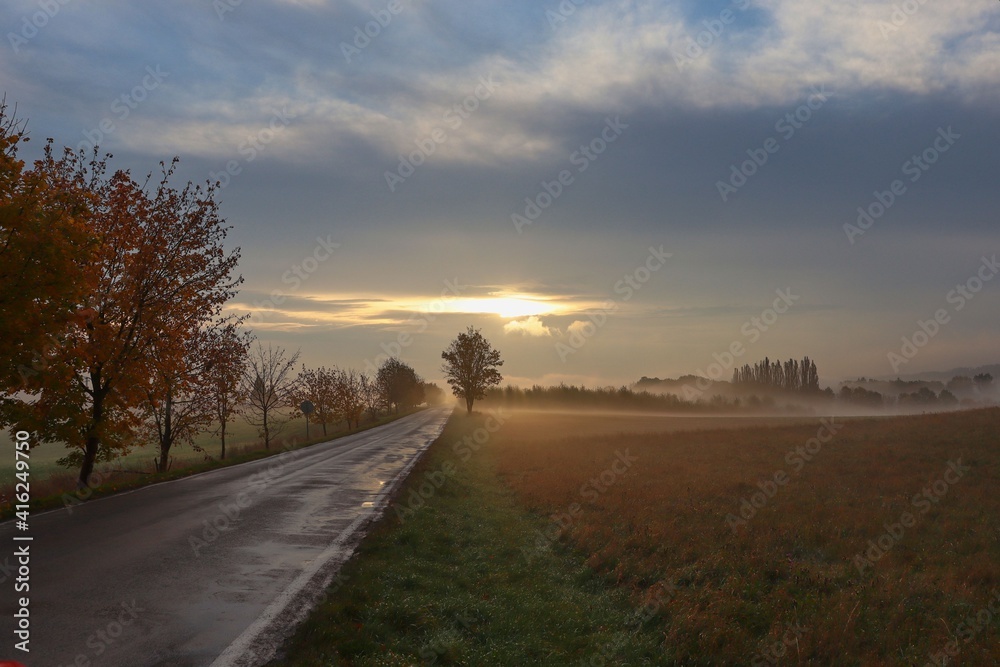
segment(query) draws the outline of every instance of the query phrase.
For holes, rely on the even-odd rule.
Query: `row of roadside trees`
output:
[[[110,171],[106,158],[65,149],[60,155],[49,139],[40,158],[30,166],[18,158],[18,150],[29,140],[25,127],[0,100],[0,425],[32,432],[37,442],[64,442],[70,453],[60,463],[79,469],[78,485],[86,487],[97,463],[112,460],[150,441],[157,446],[156,468],[166,471],[174,445],[195,443],[195,437],[215,424],[225,453],[226,425],[239,415],[258,427],[266,446],[304,400],[313,403],[310,419],[323,426],[340,421],[357,428],[364,413],[372,417],[444,397],[438,387],[424,383],[412,368],[397,359],[388,359],[372,377],[353,370],[321,367],[295,373],[299,355],[258,343],[245,326],[246,316],[227,314],[223,309],[244,280],[236,272],[241,250],[225,250],[224,243],[230,228],[218,212],[216,184],[172,186],[177,161],[160,164],[159,175],[137,179],[127,170]]]
[[[0,347],[0,421],[33,432],[39,440],[68,442],[72,452],[63,462],[80,468],[79,484],[86,485],[97,461],[109,460],[141,443],[141,433],[152,428],[166,453],[173,442],[202,425],[208,404],[226,412],[231,379],[241,372],[237,360],[250,341],[241,317],[224,314],[223,309],[243,280],[235,273],[240,250],[226,251],[224,244],[229,228],[219,214],[214,185],[172,187],[176,162],[160,165],[160,175],[137,179],[127,170],[110,171],[105,158],[64,149],[60,156],[50,140],[31,168],[18,158],[18,149],[28,140],[24,123],[7,114],[6,104],[0,104]],[[162,454],[158,466],[167,465]]]
[[[323,436],[328,435],[328,425],[345,423],[348,429],[359,427],[364,414],[373,422],[381,415],[408,409],[425,402],[440,402],[443,396],[439,388],[422,380],[412,367],[395,358],[386,359],[373,376],[355,370],[332,367],[303,368],[293,377],[293,370],[299,358],[299,353],[288,356],[283,349],[258,344],[247,357],[238,397],[246,406],[241,410],[248,422],[257,427],[268,449],[273,438],[291,418],[305,416],[309,422],[321,426]]]

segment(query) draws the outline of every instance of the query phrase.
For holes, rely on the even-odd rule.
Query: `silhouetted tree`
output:
[[[904,393],[899,395],[898,400],[900,405],[909,405],[922,406],[931,405],[937,403],[938,397],[932,390],[927,387],[920,387],[916,392],[910,393]]]
[[[942,389],[938,396],[938,401],[943,405],[949,406],[953,406],[958,404],[958,400],[956,396],[950,391],[946,389]]]
[[[859,386],[852,388],[846,385],[841,388],[838,399],[855,404],[871,407],[882,407],[884,403],[884,399],[883,395],[876,391],[871,391]]]
[[[247,361],[247,357],[250,346],[254,339],[252,332],[239,330],[240,323],[232,323],[228,326],[215,329],[210,333],[205,352],[213,361],[203,370],[203,378],[207,386],[206,390],[219,426],[216,432],[220,435],[221,445],[220,459],[226,458],[226,438],[227,424],[239,411],[246,398],[242,390],[242,380]]]
[[[383,397],[376,379],[364,374],[360,374],[360,380],[361,394],[365,408],[369,415],[370,421],[375,421],[378,417],[379,411],[384,403]]]
[[[443,368],[448,383],[452,388],[455,395],[466,400],[467,412],[471,414],[474,401],[485,397],[488,388],[502,382],[502,376],[498,369],[504,363],[500,356],[500,352],[492,348],[490,344],[479,331],[470,326],[466,332],[459,334],[446,350],[442,352]]]
[[[753,365],[746,364],[733,370],[733,384],[752,385],[781,389],[786,391],[813,392],[819,392],[818,372],[815,362],[805,356],[801,361],[790,359],[783,363],[777,360],[773,362],[766,356],[764,360]]]
[[[447,399],[444,391],[434,383],[425,382],[422,383],[424,395],[424,399],[428,405],[440,405],[445,403]]]
[[[387,408],[394,408],[397,415],[400,407],[405,408],[417,405],[423,401],[422,381],[413,368],[393,356],[388,359],[379,367],[376,377],[376,381],[383,395]]]
[[[359,426],[361,417],[365,409],[365,400],[363,392],[362,379],[363,375],[354,369],[337,371],[335,384],[336,390],[337,412],[347,423],[348,429]]]
[[[309,401],[313,406],[313,411],[306,417],[310,422],[321,425],[323,435],[327,436],[327,423],[339,421],[337,410],[337,369],[329,369],[323,366],[316,369],[307,369],[303,366],[289,395],[289,403],[295,414],[301,414],[301,404],[305,401]]]
[[[266,349],[258,342],[249,355],[243,378],[243,388],[248,400],[247,414],[243,415],[249,424],[257,426],[268,450],[272,434],[278,433],[289,418],[280,414],[279,409],[288,405],[290,396],[295,386],[291,373],[300,355],[298,351],[288,358],[284,349],[269,345]]]

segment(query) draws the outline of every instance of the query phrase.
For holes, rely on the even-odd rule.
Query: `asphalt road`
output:
[[[371,519],[386,503],[389,488],[403,478],[422,451],[439,435],[451,410],[433,408],[375,429],[268,459],[219,470],[31,517],[29,531],[20,532],[12,521],[0,525],[0,565],[4,565],[0,587],[0,660],[14,658],[31,667],[219,667],[263,664],[318,599],[353,550]],[[30,600],[30,654],[14,650],[16,599],[27,594]],[[15,593],[17,550],[28,543],[30,554],[30,593]],[[32,542],[14,542],[15,536],[31,535]]]

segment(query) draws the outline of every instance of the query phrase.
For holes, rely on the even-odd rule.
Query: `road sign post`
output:
[[[306,423],[306,439],[308,442],[309,436],[309,415],[314,411],[314,407],[313,403],[308,400],[304,400],[300,405],[300,409],[303,413],[305,417]]]

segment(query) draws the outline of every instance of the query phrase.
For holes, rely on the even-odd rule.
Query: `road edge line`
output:
[[[442,423],[440,432],[421,447],[400,471],[376,496],[372,506],[359,516],[328,545],[316,560],[285,588],[243,632],[211,663],[210,667],[247,667],[266,664],[275,656],[280,645],[261,646],[261,639],[265,634],[279,631],[284,636],[289,628],[280,629],[273,627],[294,601],[316,576],[341,554],[340,563],[336,568],[324,573],[322,586],[317,586],[316,600],[327,587],[341,565],[351,557],[363,537],[362,528],[378,519],[388,505],[389,499],[410,473],[429,447],[439,439],[451,414]],[[290,629],[294,629],[312,609],[312,604],[306,603],[293,617]]]

